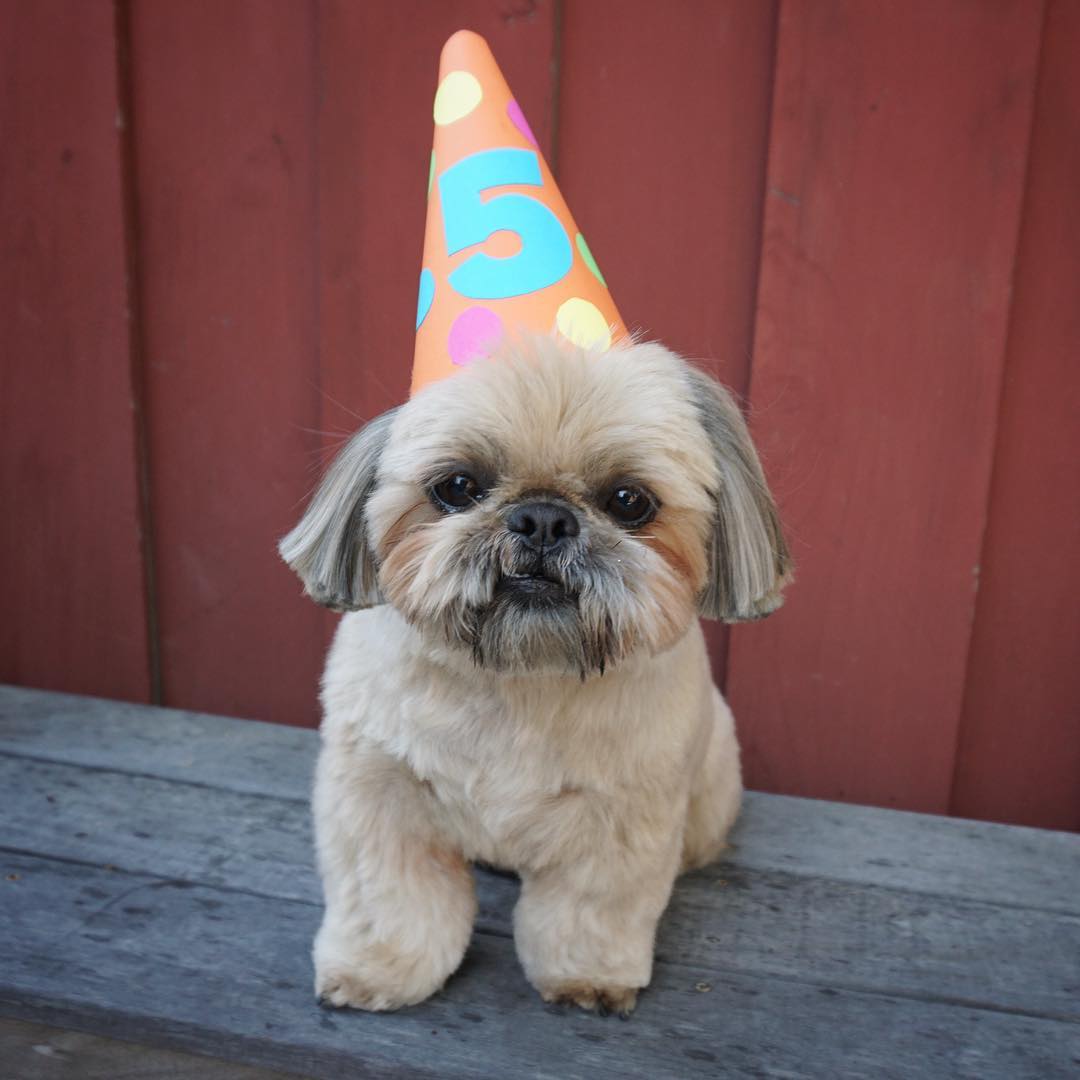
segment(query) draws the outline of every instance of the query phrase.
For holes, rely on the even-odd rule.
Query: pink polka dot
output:
[[[502,337],[504,330],[502,320],[488,308],[475,306],[467,309],[458,316],[451,327],[448,338],[448,349],[451,360],[455,365],[466,365],[479,358],[488,356]]]
[[[511,100],[507,107],[507,113],[511,121],[519,131],[530,143],[538,148],[538,143],[521,109],[516,100]]]

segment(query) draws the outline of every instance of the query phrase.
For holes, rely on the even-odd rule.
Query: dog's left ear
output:
[[[378,465],[396,409],[391,409],[369,423],[352,437],[331,465],[300,522],[279,543],[279,552],[284,560],[300,577],[308,594],[318,603],[336,610],[357,610],[384,602],[377,585],[378,569],[367,529],[365,506],[376,485]]]
[[[709,545],[709,577],[697,603],[702,616],[729,622],[761,619],[782,605],[782,589],[791,579],[792,563],[781,529],[778,514],[741,412],[730,393],[704,373],[688,367],[693,396],[704,429],[712,445],[719,476],[715,498],[715,513]]]

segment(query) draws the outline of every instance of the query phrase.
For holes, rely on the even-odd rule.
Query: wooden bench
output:
[[[0,875],[0,1015],[27,1022],[314,1077],[643,1077],[744,1076],[1049,1078],[1080,1075],[1080,837],[762,794],[749,794],[730,856],[714,868],[681,879],[659,934],[654,980],[628,1023],[543,1004],[521,975],[510,936],[515,880],[477,871],[481,911],[466,962],[442,993],[424,1005],[387,1016],[321,1009],[312,996],[309,947],[321,913],[306,806],[317,736],[312,731],[0,686],[3,869]],[[24,1043],[12,1035],[0,1062],[3,1076],[34,1076]]]

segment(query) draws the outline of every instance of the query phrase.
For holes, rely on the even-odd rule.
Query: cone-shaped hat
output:
[[[412,392],[452,374],[476,358],[488,354],[504,336],[519,328],[559,333],[579,345],[604,349],[627,332],[596,263],[484,38],[470,31],[457,31],[444,46],[434,107],[435,133],[430,175],[423,263],[420,279]]]

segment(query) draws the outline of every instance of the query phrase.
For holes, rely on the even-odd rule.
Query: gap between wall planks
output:
[[[149,700],[150,684],[136,463],[135,409],[129,340],[116,55],[112,4],[5,0],[0,3],[0,127],[5,134],[0,210],[0,487],[0,680],[142,701]]]
[[[727,0],[706,4],[679,2],[665,6],[622,0],[566,0],[562,27],[558,179],[628,325],[694,359],[742,398],[749,387],[775,43],[776,3]],[[726,665],[727,627],[705,622],[716,679],[723,685]]]
[[[849,3],[784,3],[781,12],[752,395],[757,436],[772,470],[801,575],[781,616],[733,634],[728,693],[740,721],[748,781],[769,790],[942,812],[948,809],[988,489],[1042,18],[1041,5],[922,1],[892,6]]]
[[[294,519],[312,477],[312,437],[304,430],[318,425],[317,310],[313,238],[316,232],[314,133],[316,75],[311,4],[195,0],[182,4],[132,4],[130,18],[140,275],[151,491],[163,693],[165,703],[292,722],[311,722],[323,643],[321,612],[299,599],[299,586],[277,557],[274,545]]]
[[[1064,829],[1080,829],[1080,623],[1075,614],[1080,588],[1080,509],[1080,460],[1076,452],[1076,433],[1080,425],[1080,383],[1076,376],[1080,335],[1080,218],[1075,205],[1080,183],[1080,82],[1075,73],[1080,49],[1080,4],[1053,0],[1048,6],[1010,329],[989,512],[956,765],[952,813]]]

